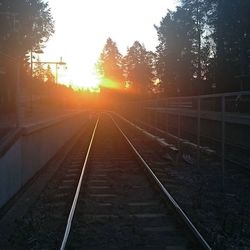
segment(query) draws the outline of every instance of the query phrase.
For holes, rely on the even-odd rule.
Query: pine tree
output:
[[[250,2],[247,0],[237,0],[233,1],[219,0],[215,0],[216,9],[212,23],[214,27],[214,38],[216,45],[216,80],[219,91],[229,91],[242,90],[250,87],[244,85],[248,78],[247,77],[250,73],[250,29],[249,25],[250,21]]]
[[[120,88],[124,87],[124,78],[122,66],[122,56],[119,51],[115,42],[110,38],[108,38],[101,54],[99,60],[97,64],[97,69],[101,79],[101,82],[102,86],[110,88]]]
[[[156,27],[158,35],[158,38],[160,42],[157,48],[157,65],[156,67],[158,76],[161,82],[163,88],[166,95],[178,95],[176,94],[185,95],[190,94],[192,90],[192,78],[194,74],[194,67],[193,63],[194,57],[194,51],[192,39],[194,31],[194,20],[190,17],[189,12],[182,8],[178,7],[176,12],[169,12],[162,20],[159,27]]]
[[[0,51],[13,57],[23,57],[26,53],[32,49],[36,48],[40,48],[44,42],[46,42],[51,35],[53,34],[54,30],[54,24],[53,20],[48,3],[44,1],[40,0],[0,0],[0,21],[1,25],[0,36]]]
[[[146,94],[149,90],[152,84],[154,76],[154,71],[153,67],[154,61],[154,54],[151,52],[147,51],[143,45],[142,45],[137,41],[135,41],[133,45],[127,50],[127,54],[124,58],[124,64],[126,75],[126,79],[129,83],[131,89],[135,91],[138,94],[142,94],[142,95]]]

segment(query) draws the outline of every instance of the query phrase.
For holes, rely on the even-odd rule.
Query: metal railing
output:
[[[229,154],[228,152],[240,152],[242,150],[250,150],[250,133],[248,133],[250,126],[250,91],[238,92],[197,96],[179,97],[174,97],[154,99],[138,103],[132,102],[125,105],[122,109],[122,113],[131,120],[142,122],[164,132],[171,137],[173,134],[175,138],[180,138],[176,141],[177,147],[181,148],[180,141],[190,141],[196,145],[196,164],[200,168],[201,153],[201,149],[207,147],[214,151],[216,155],[220,157],[222,176],[222,187],[224,183],[225,160],[228,160],[228,156],[232,157],[233,153]],[[250,168],[250,159],[248,159],[245,153],[245,167]]]

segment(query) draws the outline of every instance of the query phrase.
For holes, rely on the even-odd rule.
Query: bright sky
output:
[[[48,0],[55,22],[55,34],[51,37],[44,50],[44,54],[40,56],[42,60],[59,61],[61,56],[67,64],[67,69],[62,68],[58,70],[59,78],[59,82],[70,83],[75,86],[88,87],[95,86],[97,82],[94,65],[95,65],[108,37],[116,42],[119,50],[124,55],[128,47],[132,45],[135,40],[137,40],[145,45],[148,50],[154,50],[158,42],[157,35],[154,24],[159,25],[161,20],[166,14],[168,9],[174,9],[178,1],[176,0],[70,0]]]

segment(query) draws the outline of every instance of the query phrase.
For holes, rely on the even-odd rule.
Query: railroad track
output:
[[[18,224],[16,231],[11,238],[13,249],[17,246],[21,249],[170,249],[211,249],[204,239],[155,175],[157,171],[156,167],[152,170],[128,139],[115,120],[108,114],[102,114],[96,123],[92,135],[87,134],[85,140],[80,140],[64,163],[58,174],[53,179],[36,203],[22,219]],[[85,141],[90,141],[89,145]]]
[[[78,187],[71,209],[61,248],[74,249],[189,249],[209,249],[208,245],[150,169],[143,159],[125,136],[125,135],[112,118],[102,114],[101,122],[97,122],[83,167]],[[138,162],[138,158],[145,168],[146,166],[147,176]]]

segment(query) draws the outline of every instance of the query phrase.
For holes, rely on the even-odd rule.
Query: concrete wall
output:
[[[42,168],[69,139],[76,134],[88,119],[87,113],[79,113],[72,114],[58,118],[48,122],[45,122],[30,126],[25,127],[16,139],[8,148],[5,152],[0,155],[0,208],[31,178]]]

